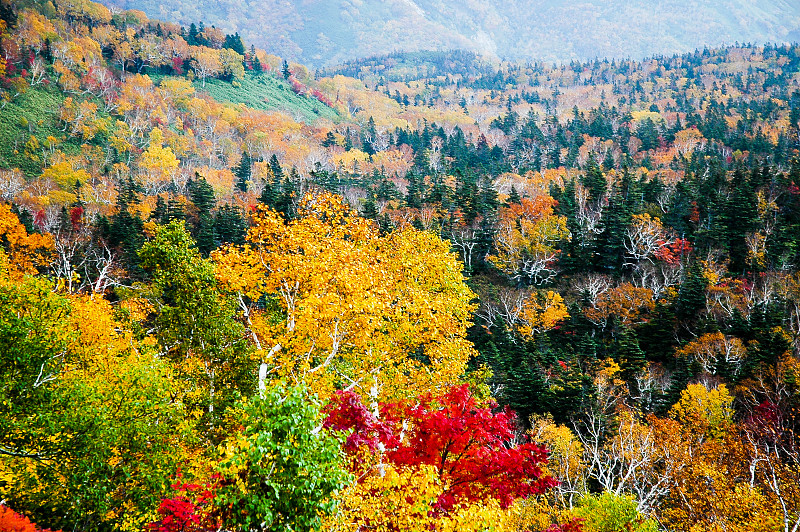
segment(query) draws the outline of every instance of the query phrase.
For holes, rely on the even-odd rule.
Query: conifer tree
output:
[[[294,218],[296,214],[295,209],[295,204],[298,194],[298,189],[300,182],[300,177],[295,167],[292,167],[290,174],[286,176],[281,184],[281,190],[276,200],[275,206],[275,210],[283,215],[287,219]]]
[[[740,165],[734,173],[729,184],[730,196],[722,214],[722,224],[724,228],[724,236],[730,259],[729,271],[738,274],[743,274],[747,264],[747,253],[746,234],[754,230],[757,217],[757,200],[751,179],[748,179],[742,167]]]
[[[140,271],[138,267],[139,262],[138,251],[144,241],[144,222],[137,214],[133,215],[130,208],[140,203],[139,196],[141,188],[131,175],[121,183],[117,199],[117,212],[111,217],[108,229],[108,241],[111,246],[119,248],[122,253],[123,261],[130,272],[135,274]]]
[[[695,318],[700,311],[705,307],[706,301],[706,289],[708,282],[703,273],[699,260],[693,259],[690,266],[686,278],[681,285],[676,305],[676,314],[679,319],[686,321]]]
[[[619,364],[622,371],[622,375],[627,381],[632,382],[635,376],[642,371],[646,364],[645,356],[640,346],[635,332],[628,327],[622,326],[619,331],[616,341],[615,350],[615,357]]]
[[[619,187],[614,186],[610,196],[608,205],[603,211],[601,221],[601,231],[597,241],[597,264],[602,271],[606,271],[616,276],[620,276],[624,258],[624,240],[625,230],[630,221],[630,216]]]
[[[216,204],[215,195],[213,189],[202,175],[195,173],[195,179],[189,181],[187,186],[190,198],[196,209],[196,215],[193,221],[192,233],[195,238],[197,246],[203,256],[207,257],[210,252],[216,247],[216,236],[214,230],[214,220],[212,212]]]
[[[190,199],[196,208],[198,216],[210,215],[216,204],[214,190],[204,177],[196,172],[195,178],[189,181],[187,185]]]
[[[274,180],[279,183],[283,180],[284,176],[284,172],[276,155],[277,154],[272,154],[269,160],[269,166],[271,170]]]
[[[378,213],[377,206],[375,202],[375,197],[374,193],[370,192],[368,196],[363,205],[362,212],[361,214],[364,218],[374,220],[378,220]]]
[[[333,133],[334,132],[329,131],[327,132],[325,140],[321,143],[323,147],[331,147],[337,145],[336,139]]]
[[[591,201],[600,201],[606,193],[607,183],[605,176],[592,155],[587,162],[581,180],[582,184],[588,189]]]
[[[422,199],[425,193],[423,178],[412,170],[408,172],[407,177],[409,183],[408,186],[405,201],[406,206],[410,208],[420,208],[422,204]]]
[[[252,174],[252,160],[249,154],[245,151],[243,151],[239,164],[235,167],[233,172],[236,179],[235,187],[242,192],[246,192],[248,191]]]
[[[244,244],[247,231],[247,223],[240,208],[226,204],[220,207],[217,211],[214,220],[214,232],[220,244],[232,243],[238,245]]]

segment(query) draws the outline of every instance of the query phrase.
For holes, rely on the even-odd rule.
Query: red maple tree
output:
[[[326,428],[351,431],[345,443],[345,450],[352,454],[361,449],[384,453],[385,460],[398,466],[416,466],[424,464],[434,466],[447,487],[437,502],[437,510],[446,512],[462,501],[474,502],[494,498],[507,508],[517,499],[541,493],[557,484],[553,478],[542,473],[541,466],[546,462],[548,453],[544,447],[531,442],[514,445],[516,434],[516,415],[509,408],[499,409],[494,401],[482,404],[472,395],[467,384],[453,388],[441,396],[424,395],[413,402],[379,404],[380,415],[376,416],[366,408],[358,395],[352,392],[337,392],[326,408]]]

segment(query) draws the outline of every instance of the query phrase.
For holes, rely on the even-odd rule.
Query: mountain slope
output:
[[[454,0],[305,0],[294,2],[268,0],[172,1],[169,5],[153,0],[111,0],[117,7],[142,9],[152,17],[189,23],[201,20],[231,33],[238,31],[244,38],[269,51],[316,66],[328,65],[357,57],[391,52],[430,49],[464,48],[510,60],[566,61],[599,57],[638,57],[689,51],[699,48],[737,42],[784,42],[800,40],[800,4],[786,0],[696,0],[588,0],[577,2],[562,0],[511,0],[500,3],[484,0],[461,2]]]

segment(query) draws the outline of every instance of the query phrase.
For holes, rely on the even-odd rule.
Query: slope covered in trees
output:
[[[799,47],[732,47],[641,61],[576,63],[559,67],[492,62],[464,52],[409,54],[355,61],[319,76],[212,28],[178,25],[84,1],[2,6],[0,210],[0,521],[25,530],[345,530],[373,528],[384,530],[793,530],[800,521],[797,360],[800,332],[800,131]]]

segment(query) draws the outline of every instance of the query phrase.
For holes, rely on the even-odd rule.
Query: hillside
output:
[[[84,0],[0,2],[0,417],[0,530],[199,532],[396,530],[458,532],[792,532],[800,521],[800,45],[737,45],[648,58],[558,63],[501,61],[467,51],[395,53],[353,60],[315,73],[211,26],[178,24]]]
[[[577,3],[557,1],[461,2],[450,0],[406,0],[350,2],[280,2],[268,0],[236,0],[162,3],[151,0],[113,0],[113,4],[126,9],[142,9],[150,16],[185,24],[201,21],[230,33],[237,31],[247,40],[269,51],[316,67],[327,66],[354,58],[393,52],[460,48],[507,60],[559,62],[600,58],[631,58],[687,52],[706,46],[740,43],[790,42],[800,40],[800,5],[787,0],[768,0],[756,2],[746,0],[594,1]]]

